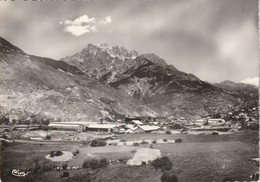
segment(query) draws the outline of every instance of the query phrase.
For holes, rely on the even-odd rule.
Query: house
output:
[[[205,118],[203,119],[204,118],[200,119],[199,119],[195,121],[195,125],[202,126],[203,126],[205,122]]]
[[[134,124],[128,124],[124,126],[126,127],[126,129],[125,133],[134,133],[134,131],[139,127],[132,125]]]
[[[133,129],[133,133],[145,133],[145,130],[141,129],[143,128],[137,127],[136,127],[134,131]]]
[[[134,133],[149,132],[158,130],[161,128],[159,126],[145,125],[141,125],[143,126],[138,126],[138,128],[134,130]]]
[[[137,120],[141,121],[143,119],[140,117],[125,117],[125,122],[127,123],[131,123],[132,121],[133,120]]]
[[[137,126],[132,124],[128,124],[124,127],[126,127],[126,129],[125,133],[141,133],[155,131],[161,128],[159,126],[149,125],[139,125]]]
[[[157,122],[152,122],[153,125],[159,125],[161,123]]]
[[[143,125],[143,123],[139,120],[132,120],[130,123],[137,125]]]
[[[134,130],[130,129],[128,129],[124,132],[127,134],[131,134],[134,133]]]

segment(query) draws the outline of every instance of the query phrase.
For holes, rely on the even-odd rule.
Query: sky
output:
[[[58,59],[68,56],[80,51],[89,44],[106,43],[110,45],[122,46],[130,50],[137,50],[139,54],[154,53],[165,60],[168,64],[172,64],[178,69],[187,73],[191,73],[203,80],[214,83],[226,80],[256,84],[258,85],[258,0],[252,0],[140,0],[93,0],[89,1],[48,1],[0,1],[0,36],[30,54]]]

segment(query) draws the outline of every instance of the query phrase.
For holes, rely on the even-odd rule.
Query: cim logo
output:
[[[18,169],[13,169],[12,171],[12,175],[19,177],[24,177],[30,173],[31,172],[27,172],[16,170]]]

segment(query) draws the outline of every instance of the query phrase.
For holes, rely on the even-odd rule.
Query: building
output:
[[[134,124],[128,124],[124,127],[126,127],[126,129],[125,133],[134,133],[134,131],[139,127],[132,125]]]
[[[60,130],[69,130],[81,132],[85,131],[86,129],[90,124],[90,122],[78,122],[74,121],[76,122],[51,122],[48,126],[49,129]]]
[[[115,129],[118,128],[119,125],[113,124],[103,124],[92,122],[77,121],[73,122],[53,122],[48,125],[49,130],[50,129],[59,130],[68,130],[81,132],[86,131],[92,131],[107,132],[111,132]]]
[[[105,132],[114,132],[112,131],[118,127],[118,125],[114,124],[91,124],[85,129],[88,131],[95,131],[102,132],[100,131]]]
[[[149,132],[158,130],[161,128],[159,126],[147,125],[141,125],[143,126],[139,126],[137,127],[141,129],[145,132]]]
[[[201,126],[206,125],[223,125],[225,124],[225,120],[220,118],[217,119],[213,118],[201,118],[203,119],[199,119],[195,121],[195,125]]]
[[[133,120],[129,123],[133,124],[138,125],[143,125],[143,123],[139,120]]]
[[[141,133],[155,131],[160,129],[160,127],[159,126],[149,125],[137,125],[137,126],[132,124],[128,124],[127,126],[126,124],[126,129],[125,133]]]

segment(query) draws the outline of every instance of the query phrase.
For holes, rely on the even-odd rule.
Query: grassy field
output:
[[[162,173],[159,169],[155,169],[151,165],[133,166],[126,165],[125,162],[133,157],[135,149],[141,147],[151,147],[155,149],[160,149],[162,156],[168,156],[173,165],[172,172],[178,176],[179,181],[220,181],[226,177],[236,180],[242,181],[243,180],[250,181],[249,176],[258,170],[258,165],[250,159],[258,157],[258,132],[252,131],[245,131],[227,135],[198,135],[176,134],[172,135],[160,134],[126,134],[117,136],[121,140],[133,141],[136,140],[146,140],[173,139],[182,138],[183,143],[167,144],[159,144],[135,146],[118,146],[90,147],[86,145],[82,145],[78,142],[72,142],[65,144],[61,143],[56,145],[49,143],[45,144],[29,143],[16,143],[4,148],[1,154],[1,177],[3,182],[29,181],[42,181],[46,182],[59,181],[69,182],[74,181],[155,181],[160,181]],[[106,168],[92,169],[64,170],[69,172],[70,177],[60,178],[64,171],[50,170],[44,168],[44,166],[61,166],[65,164],[69,166],[82,166],[84,160],[91,158],[102,158],[104,157],[112,161]],[[74,152],[79,149],[79,154],[75,155],[72,160],[65,162],[54,162],[46,159],[45,157],[49,152],[55,150]],[[28,174],[26,177],[15,177],[10,172],[14,169],[33,171],[37,166],[41,166],[39,170]]]

